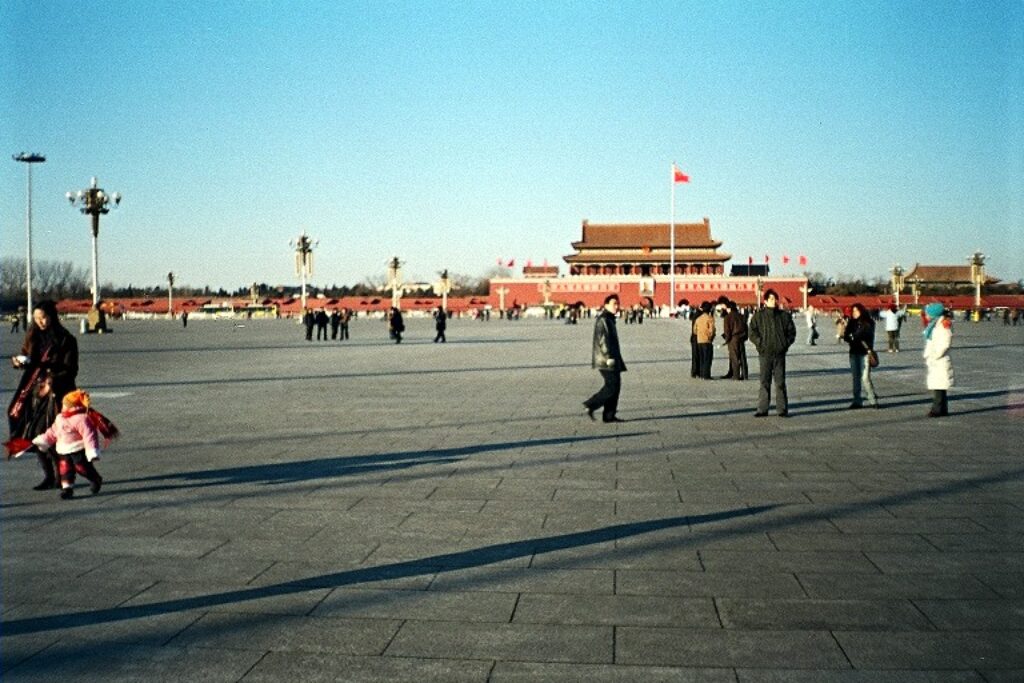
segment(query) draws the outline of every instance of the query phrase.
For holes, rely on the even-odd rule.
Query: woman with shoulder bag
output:
[[[849,354],[852,382],[853,401],[849,407],[854,410],[863,407],[862,396],[862,387],[866,394],[869,405],[876,409],[880,407],[875,393],[871,376],[871,363],[868,357],[874,353],[873,349],[875,326],[866,308],[860,303],[855,303],[852,308],[849,320],[842,338],[849,344]]]

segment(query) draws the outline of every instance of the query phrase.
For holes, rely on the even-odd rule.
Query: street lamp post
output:
[[[173,320],[173,287],[175,280],[173,272],[169,272],[167,275],[168,287],[168,318]]]
[[[967,259],[971,268],[971,280],[975,287],[975,298],[974,305],[976,309],[980,309],[982,304],[981,295],[982,297],[982,286],[985,280],[985,275],[984,266],[987,256],[977,251]]]
[[[447,303],[448,295],[451,290],[451,282],[447,268],[440,274],[440,280],[438,284],[439,292],[442,297],[442,309],[447,312]]]
[[[307,278],[311,277],[313,273],[313,250],[318,244],[320,240],[314,240],[303,231],[296,239],[291,241],[290,244],[296,252],[296,270],[301,279],[301,308],[304,314],[307,307]]]
[[[27,315],[31,321],[33,307],[32,288],[32,164],[46,162],[45,156],[37,153],[22,153],[11,156],[16,161],[25,163],[27,167],[27,202],[26,225],[26,281]]]
[[[79,205],[82,213],[91,216],[92,242],[92,276],[93,306],[98,305],[100,298],[98,275],[98,248],[99,216],[109,213],[111,200],[116,208],[119,204],[123,196],[117,192],[109,194],[97,186],[97,178],[93,177],[89,188],[74,193],[70,192],[66,193],[66,197],[73,206]]]
[[[396,255],[389,261],[387,274],[388,280],[388,286],[392,292],[392,307],[400,310],[400,302],[402,291],[402,280],[401,267],[402,263]]]
[[[891,285],[894,297],[894,303],[897,308],[901,306],[900,297],[901,291],[904,286],[904,272],[902,268],[899,264],[895,264],[891,271]]]

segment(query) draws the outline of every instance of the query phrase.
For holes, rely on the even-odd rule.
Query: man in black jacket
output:
[[[618,402],[621,386],[621,373],[627,369],[621,355],[616,327],[616,318],[620,306],[618,295],[612,294],[605,299],[603,308],[595,324],[592,348],[592,367],[599,370],[604,380],[604,385],[598,392],[584,402],[589,417],[593,420],[595,411],[601,407],[603,423],[625,422],[616,416]]]
[[[769,288],[764,295],[764,306],[753,315],[748,326],[749,338],[759,353],[760,383],[758,407],[754,417],[763,417],[767,415],[770,403],[770,391],[773,381],[776,389],[776,409],[780,417],[788,417],[788,401],[785,377],[785,364],[787,349],[794,343],[796,336],[796,328],[791,314],[778,308],[778,294]]]

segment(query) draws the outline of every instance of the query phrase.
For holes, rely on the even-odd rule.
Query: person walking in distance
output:
[[[625,422],[616,416],[621,386],[621,373],[627,370],[620,349],[616,326],[616,320],[620,304],[618,295],[612,293],[604,301],[603,307],[595,323],[592,346],[592,367],[600,372],[604,381],[603,387],[584,402],[589,417],[594,420],[594,413],[601,407],[603,423]]]
[[[446,340],[445,334],[446,328],[447,315],[442,307],[438,307],[434,313],[436,334],[434,339],[434,343],[440,342],[445,344]]]
[[[779,308],[778,294],[772,288],[765,291],[763,307],[753,314],[748,327],[749,337],[759,354],[760,381],[758,407],[754,417],[763,417],[767,415],[770,404],[771,387],[774,382],[776,392],[776,409],[779,417],[788,417],[788,400],[785,375],[786,354],[796,339],[796,328],[791,314]]]

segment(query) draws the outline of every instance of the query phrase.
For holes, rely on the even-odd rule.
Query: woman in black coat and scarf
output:
[[[10,359],[14,368],[24,370],[8,408],[9,440],[5,445],[9,456],[29,448],[32,439],[47,429],[53,422],[64,395],[75,388],[78,369],[78,347],[76,338],[61,324],[55,302],[43,301],[34,306],[32,313],[33,323],[27,331],[20,355]],[[54,461],[46,454],[39,453],[38,457],[44,472],[44,480],[34,488],[41,490],[55,487]]]

